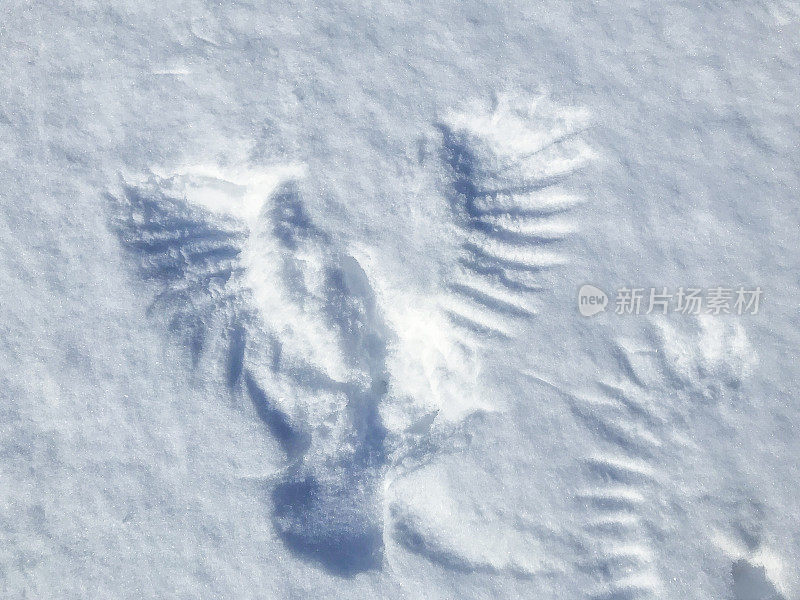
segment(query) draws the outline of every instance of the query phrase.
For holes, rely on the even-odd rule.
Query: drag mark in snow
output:
[[[449,294],[442,299],[443,308],[453,322],[469,335],[511,337],[519,327],[519,321],[532,317],[538,312],[531,302],[535,293],[541,291],[541,272],[562,265],[567,259],[560,249],[560,242],[572,234],[575,226],[570,213],[582,201],[565,190],[571,175],[593,156],[581,137],[588,117],[583,111],[555,108],[542,97],[526,102],[502,96],[494,110],[488,112],[479,108],[450,114],[439,126],[443,139],[443,159],[449,171],[449,200],[462,235],[462,255],[448,282]]]
[[[659,565],[658,548],[663,543],[670,510],[687,510],[680,507],[681,478],[691,476],[689,465],[676,466],[676,457],[685,456],[699,438],[693,423],[703,410],[718,411],[724,401],[737,399],[742,385],[758,359],[740,323],[727,323],[711,318],[700,318],[686,331],[670,325],[668,320],[653,320],[642,342],[620,339],[613,344],[610,354],[617,366],[613,380],[596,380],[587,393],[573,393],[547,383],[563,394],[576,419],[597,439],[596,452],[581,459],[587,485],[576,496],[588,515],[584,533],[585,560],[579,566],[592,576],[596,585],[591,597],[601,600],[667,597],[667,581],[662,577],[666,564]],[[734,590],[773,590],[773,584],[764,571],[737,563],[733,564]],[[764,560],[764,564],[773,565],[779,561]]]
[[[621,376],[621,380],[612,384],[600,381],[591,393],[583,394],[568,392],[531,373],[532,378],[556,390],[564,396],[571,411],[599,443],[598,451],[581,459],[587,486],[576,493],[576,499],[587,515],[583,535],[584,557],[577,567],[590,574],[595,581],[595,588],[588,596],[594,600],[634,600],[657,597],[662,586],[649,533],[659,527],[652,508],[661,479],[657,461],[663,442],[663,428],[668,424],[638,377]],[[635,358],[625,354],[625,364],[635,365]],[[628,353],[624,346],[618,346],[618,352]]]
[[[474,104],[448,114],[437,124],[441,142],[438,173],[444,165],[444,194],[455,229],[456,259],[446,266],[441,280],[441,294],[433,300],[431,312],[436,314],[437,349],[444,349],[448,359],[423,365],[430,370],[431,390],[438,390],[433,423],[440,430],[457,430],[457,422],[479,411],[494,410],[478,382],[485,348],[495,339],[512,339],[538,311],[535,302],[549,287],[548,273],[570,260],[562,245],[576,230],[575,209],[583,200],[569,190],[576,173],[594,157],[583,137],[589,118],[585,111],[556,106],[543,96],[528,98],[502,96],[490,110]],[[541,565],[507,557],[505,550],[483,549],[485,555],[477,559],[478,552],[444,536],[437,535],[432,523],[416,515],[408,499],[397,498],[388,513],[396,541],[408,550],[451,569],[507,573],[521,578],[549,570]],[[422,343],[413,349],[414,356],[420,356]],[[432,395],[429,391],[420,397],[428,401]]]
[[[656,525],[650,517],[654,490],[658,487],[659,479],[656,457],[662,444],[660,429],[664,423],[644,388],[629,380],[613,385],[599,382],[594,396],[569,395],[572,411],[599,440],[602,448],[600,452],[583,460],[590,488],[577,498],[588,514],[585,542],[588,554],[585,566],[598,576],[598,587],[594,592],[593,598],[615,600],[655,597],[661,587],[648,534]]]

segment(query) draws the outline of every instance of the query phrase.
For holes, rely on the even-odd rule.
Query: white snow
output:
[[[9,0],[0,14],[0,598],[527,598],[800,600],[800,472],[799,169],[800,6],[789,0],[721,4],[580,2],[240,2],[170,1],[149,5],[127,0],[35,3]],[[618,288],[763,288],[758,315],[614,314],[614,300],[591,318],[579,315],[576,294],[586,284],[610,294]]]

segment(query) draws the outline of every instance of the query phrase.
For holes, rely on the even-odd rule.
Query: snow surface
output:
[[[800,5],[793,0],[726,3],[648,2],[200,2],[4,1],[0,9],[0,533],[1,598],[523,598],[794,600],[800,598],[800,459],[799,278]],[[584,282],[608,291],[621,287],[763,287],[765,300],[759,315],[579,315],[575,295]]]

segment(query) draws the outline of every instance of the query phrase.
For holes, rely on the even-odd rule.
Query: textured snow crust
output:
[[[147,7],[124,0],[34,3],[12,0],[0,6],[0,365],[0,598],[523,598],[795,600],[800,597],[800,391],[798,299],[800,9],[790,0],[695,5],[680,2],[334,3],[170,1]],[[586,282],[602,288],[762,287],[765,298],[756,315],[613,314],[579,315],[576,292]]]

